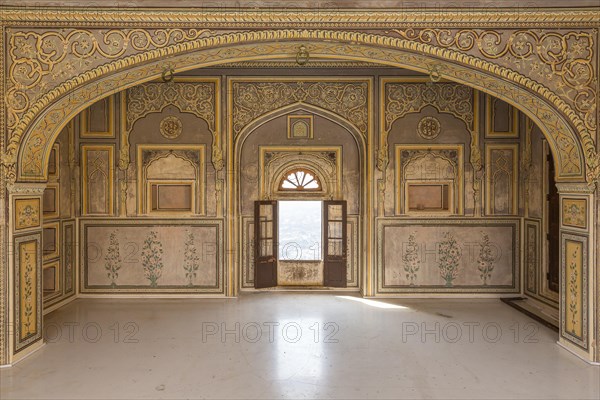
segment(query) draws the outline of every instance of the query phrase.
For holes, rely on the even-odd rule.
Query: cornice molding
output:
[[[188,27],[200,25],[203,29],[210,28],[327,28],[369,28],[373,29],[435,27],[486,27],[490,28],[515,27],[535,28],[540,27],[600,27],[600,14],[597,9],[589,8],[574,9],[570,8],[506,8],[420,9],[416,8],[396,9],[331,9],[323,8],[290,10],[273,8],[253,9],[228,8],[222,9],[136,8],[134,13],[131,9],[113,8],[0,7],[0,18],[5,26],[30,26],[43,27],[47,26],[90,27],[115,26],[126,27],[147,25],[155,28],[164,27]]]
[[[579,183],[556,183],[557,188],[559,193],[564,194],[580,193],[583,194],[593,194],[595,191],[595,186],[591,184]]]
[[[304,70],[308,69],[333,68],[345,68],[358,69],[362,68],[393,69],[396,67],[379,64],[377,63],[345,61],[314,61],[310,60],[306,65],[299,65],[297,62],[292,60],[293,61],[245,61],[220,64],[218,69],[229,68],[237,69],[244,68],[258,68],[262,69],[266,68],[279,69],[287,69],[291,68]]]

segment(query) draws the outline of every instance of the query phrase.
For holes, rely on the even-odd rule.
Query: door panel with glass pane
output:
[[[255,251],[254,282],[256,288],[272,287],[277,285],[277,202],[273,201],[255,201]]]
[[[324,215],[323,220],[325,225],[324,234],[324,285],[334,287],[347,287],[347,226],[346,205],[346,201],[324,201],[323,206]]]

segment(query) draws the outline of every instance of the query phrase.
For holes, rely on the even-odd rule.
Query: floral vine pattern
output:
[[[199,264],[200,258],[197,253],[197,249],[194,243],[195,238],[193,233],[187,230],[186,235],[186,239],[184,245],[184,262],[183,267],[185,271],[185,275],[188,282],[188,286],[193,286],[193,281],[197,276],[197,272],[199,268]]]
[[[111,60],[138,53],[200,38],[210,31],[194,29],[158,29],[154,30],[138,29],[85,30],[81,29],[64,29],[56,31],[8,31],[8,43],[10,64],[8,69],[10,78],[7,93],[8,126],[13,129],[18,122],[21,114],[27,110],[41,95],[52,89],[56,82],[60,82],[70,78],[81,71],[90,69]]]
[[[25,319],[22,323],[22,325],[25,329],[25,333],[23,336],[25,337],[32,333],[32,321],[34,312],[33,295],[34,286],[33,282],[34,266],[34,260],[32,259],[32,255],[30,251],[24,251],[24,264],[25,268],[24,277],[24,289],[23,293],[24,303],[24,313]]]
[[[453,83],[436,83],[432,84],[422,83],[403,83],[387,83],[385,86],[385,94],[386,98],[385,107],[385,130],[389,131],[394,121],[410,113],[417,113],[427,106],[433,106],[440,112],[451,114],[464,122],[469,130],[474,130],[474,89],[464,85]]]
[[[438,46],[485,57],[498,63],[537,78],[567,101],[580,115],[590,133],[595,137],[598,129],[596,115],[596,75],[594,34],[582,31],[558,31],[550,32],[530,30],[499,31],[493,30],[461,29],[415,29],[409,28],[393,30],[396,34],[405,39]]]
[[[577,316],[578,312],[578,297],[579,293],[578,286],[578,276],[576,260],[577,260],[577,250],[574,250],[569,265],[569,279],[568,284],[569,302],[568,306],[571,313],[571,332],[573,335],[577,335],[576,328],[578,320]]]
[[[444,238],[439,245],[438,252],[438,267],[440,271],[440,275],[444,280],[447,287],[452,287],[454,279],[456,279],[459,273],[459,262],[462,256],[462,251],[453,235],[449,232],[444,232]]]
[[[600,175],[600,158],[595,149],[594,139],[583,126],[583,122],[561,98],[538,83],[509,69],[466,54],[460,55],[461,65],[449,63],[444,66],[444,75],[487,88],[499,97],[519,104],[536,116],[559,151],[558,164],[560,177],[581,179],[587,171],[587,181],[594,182]],[[22,120],[9,138],[4,159],[5,171],[8,179],[36,180],[43,177],[45,162],[40,151],[51,143],[57,132],[57,124],[73,116],[82,103],[100,93],[119,89],[125,84],[142,81],[147,77],[159,75],[164,67],[153,63],[131,70],[125,70],[113,63],[101,68],[92,69],[63,84],[54,91],[48,93],[24,114]],[[174,55],[173,62],[179,65],[199,65],[221,59],[231,59],[231,49],[218,47],[222,44],[240,43],[252,39],[258,41],[289,39],[321,39],[326,38],[348,40],[348,32],[283,30],[235,33],[199,39],[192,43],[186,42],[186,49],[199,49],[209,44],[216,47],[200,51]],[[451,60],[459,59],[458,53],[446,54],[447,50],[416,44],[425,54],[373,46],[382,44],[383,37],[352,32],[354,44],[350,46],[325,41],[311,43],[311,52],[317,51],[321,54],[338,54],[345,53],[389,63],[396,63],[423,68],[431,63],[429,56],[434,55]],[[286,54],[295,49],[294,44],[285,42],[240,46],[236,54],[256,57],[266,54]],[[141,54],[123,60],[123,67],[167,54],[165,48],[146,53],[142,59]],[[389,46],[396,45],[400,49],[407,46],[399,39],[385,37]],[[43,105],[52,103],[52,108],[38,120],[34,120]],[[583,159],[577,141],[582,143],[588,170],[584,172]],[[573,129],[566,123],[565,116],[573,125],[581,138],[573,136]],[[76,87],[77,94],[55,99]],[[22,147],[20,167],[16,163],[16,153]],[[174,45],[175,53],[182,51],[182,44]],[[95,79],[109,72],[113,73],[101,79]],[[532,90],[515,90],[522,86]],[[492,72],[491,76],[479,69]]]
[[[414,286],[417,275],[420,268],[420,260],[418,252],[419,248],[416,242],[415,235],[417,234],[414,232],[409,236],[405,251],[402,258],[404,265],[404,270],[406,273],[406,279],[409,281],[411,286]]]
[[[488,281],[491,277],[494,266],[495,257],[493,256],[492,249],[490,243],[488,234],[482,232],[482,240],[479,244],[480,250],[477,263],[478,263],[478,270],[480,273],[480,277],[483,281],[483,285],[488,285]]]
[[[537,288],[536,273],[538,265],[537,258],[537,227],[527,226],[527,240],[526,257],[527,279],[527,290],[531,292],[535,293]]]
[[[119,247],[119,243],[116,237],[116,232],[112,232],[109,236],[109,245],[106,252],[105,259],[105,269],[107,272],[107,276],[111,281],[111,287],[115,288],[121,266],[122,260],[120,254]]]
[[[144,271],[144,275],[150,282],[150,287],[157,287],[158,281],[162,275],[163,265],[162,256],[163,258],[163,248],[162,244],[158,239],[156,231],[150,231],[146,239],[145,239],[142,251],[142,266]]]
[[[232,97],[234,101],[233,108],[233,129],[236,136],[240,133],[242,129],[255,119],[269,112],[288,105],[300,102],[317,106],[333,112],[350,121],[366,137],[369,124],[369,86],[367,82],[331,82],[309,81],[294,81],[290,82],[234,82]]]

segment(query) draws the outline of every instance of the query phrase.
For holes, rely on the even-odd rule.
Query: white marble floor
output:
[[[0,371],[2,399],[80,399],[279,398],[411,398],[510,399],[540,398],[598,399],[600,395],[600,368],[588,365],[555,344],[557,334],[497,300],[368,300],[332,294],[280,293],[257,293],[234,299],[163,300],[93,299],[78,300],[45,318],[47,344],[35,354],[12,367]]]

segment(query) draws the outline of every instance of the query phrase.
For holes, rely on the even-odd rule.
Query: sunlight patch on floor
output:
[[[381,301],[374,300],[356,297],[350,296],[335,296],[339,298],[359,302],[373,307],[385,309],[409,309],[408,307],[395,304],[386,303]]]

